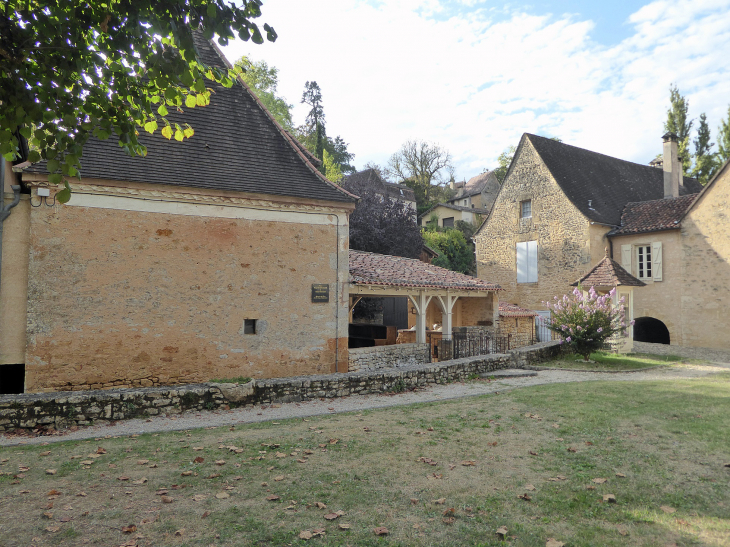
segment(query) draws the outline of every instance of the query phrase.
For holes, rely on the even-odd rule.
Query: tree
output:
[[[240,76],[260,100],[280,125],[290,133],[294,132],[291,110],[294,107],[283,98],[277,95],[278,81],[278,68],[269,66],[266,61],[262,60],[254,62],[244,55],[234,64],[244,72]]]
[[[498,162],[498,167],[494,171],[496,177],[501,184],[506,176],[509,167],[516,151],[516,146],[511,145],[499,155],[497,162]]]
[[[730,160],[730,105],[728,108],[728,115],[727,120],[721,120],[721,124],[718,130],[718,155],[719,163],[723,163]]]
[[[612,301],[616,291],[615,287],[606,295],[599,296],[591,286],[587,297],[583,293],[580,286],[573,291],[573,296],[564,295],[562,299],[555,297],[553,302],[543,302],[552,311],[551,318],[545,320],[548,328],[560,335],[564,344],[581,356],[587,361],[591,353],[600,350],[603,346],[606,340],[615,334],[626,335],[628,326],[625,317],[624,298],[620,300],[619,305],[615,307]]]
[[[343,177],[343,174],[341,170],[339,165],[335,162],[333,157],[329,153],[326,149],[323,152],[323,162],[324,174],[326,178],[332,182],[338,183]]]
[[[350,249],[413,258],[419,258],[423,244],[423,240],[419,229],[413,217],[413,210],[402,201],[392,199],[377,193],[373,187],[347,179],[342,187],[360,197],[355,209],[350,216]]]
[[[700,114],[697,137],[694,141],[695,151],[695,165],[692,174],[704,187],[717,169],[717,162],[716,155],[710,151],[714,144],[710,142],[710,130],[706,120],[706,113]]]
[[[451,270],[466,274],[473,274],[474,260],[474,251],[473,247],[459,230],[453,229],[447,229],[443,231],[438,231],[422,230],[423,241],[430,247],[439,252],[439,256],[432,260],[432,264]]]
[[[667,112],[667,120],[664,127],[664,131],[676,134],[678,138],[678,152],[682,162],[684,176],[689,176],[692,160],[691,153],[689,147],[689,137],[693,124],[693,120],[688,120],[688,113],[689,103],[687,99],[680,94],[676,85],[670,86],[670,107]]]
[[[199,29],[207,40],[217,34],[220,45],[226,45],[234,36],[262,44],[263,38],[254,20],[261,15],[261,0],[243,0],[237,5],[220,0],[121,0],[117,2],[52,2],[45,0],[5,0],[0,8],[0,82],[3,106],[0,110],[0,152],[9,162],[20,156],[20,135],[32,142],[30,161],[47,160],[51,183],[61,183],[65,176],[77,176],[84,144],[91,135],[104,139],[114,134],[129,155],[144,155],[147,151],[137,138],[138,127],[152,133],[159,129],[164,137],[182,140],[193,135],[194,129],[167,121],[168,108],[192,107],[208,105],[210,92],[206,85],[206,78],[227,86],[232,85],[235,72],[208,66],[197,56],[191,29]],[[276,32],[267,23],[263,26],[269,41],[276,40]],[[66,188],[56,198],[63,203],[71,197],[67,181]]]
[[[403,183],[413,189],[416,197],[419,214],[432,206],[434,194],[438,193],[438,188],[442,188],[448,180],[444,174],[452,175],[453,171],[452,161],[449,152],[438,145],[424,141],[409,140],[403,144],[400,150],[390,157],[386,171],[387,176],[395,178],[398,182]]]

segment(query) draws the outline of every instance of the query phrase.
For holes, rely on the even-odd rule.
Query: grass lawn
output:
[[[549,368],[574,369],[600,371],[632,371],[655,367],[659,365],[669,365],[691,361],[677,356],[668,355],[634,354],[616,354],[608,352],[591,353],[589,362],[585,362],[582,356],[573,354],[565,355],[551,361],[547,361],[542,365]],[[695,359],[691,362],[700,362]]]
[[[476,398],[272,423],[50,444],[46,446],[0,448],[0,542],[1,546],[56,545],[150,546],[329,545],[369,546],[474,545],[545,546],[549,537],[572,546],[649,546],[730,545],[730,453],[727,417],[730,406],[730,373],[703,379],[655,382],[593,382],[539,386]],[[503,525],[507,530],[504,542],[494,532]],[[374,528],[387,528],[388,535],[376,536]]]

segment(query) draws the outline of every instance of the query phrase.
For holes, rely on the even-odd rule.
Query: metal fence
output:
[[[438,346],[438,359],[441,361],[451,359],[456,359],[496,353],[503,353],[512,348],[512,334],[508,335],[498,336],[490,333],[476,332],[464,333],[454,332],[451,340],[440,340]]]

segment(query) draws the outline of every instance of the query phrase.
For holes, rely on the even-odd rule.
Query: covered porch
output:
[[[502,290],[498,285],[483,280],[435,266],[418,260],[350,250],[350,314],[363,297],[403,297],[409,300],[409,330],[415,333],[414,342],[421,344],[428,342],[428,333],[435,331],[434,324],[440,325],[440,335],[443,340],[451,340],[454,327],[480,326],[489,331],[494,331],[499,315],[498,300],[495,292]]]

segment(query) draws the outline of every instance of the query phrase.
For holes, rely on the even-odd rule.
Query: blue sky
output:
[[[676,84],[689,101],[691,118],[706,112],[712,133],[727,114],[730,96],[730,0],[674,0],[593,2],[539,0],[503,3],[474,0],[264,0],[262,20],[274,26],[280,36],[277,42],[258,46],[248,43],[234,43],[223,50],[232,61],[244,54],[255,60],[263,59],[280,70],[280,93],[294,106],[295,122],[302,123],[307,110],[299,102],[305,81],[317,80],[322,90],[329,135],[340,135],[348,142],[358,168],[369,162],[384,164],[406,139],[421,139],[437,143],[451,152],[459,181],[496,166],[496,157],[525,132],[560,137],[564,142],[643,164],[660,152],[670,84]]]

